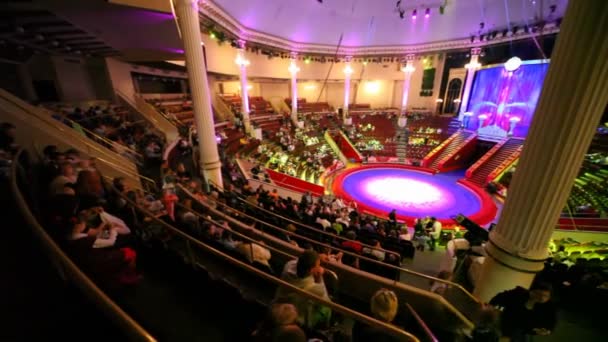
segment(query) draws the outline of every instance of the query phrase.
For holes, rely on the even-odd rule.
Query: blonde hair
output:
[[[378,318],[386,322],[392,322],[397,314],[398,308],[398,300],[396,295],[393,291],[385,289],[380,289],[372,296],[371,301],[371,311],[374,317]]]
[[[272,305],[271,310],[271,317],[273,322],[275,326],[281,326],[285,325],[294,324],[298,317],[298,313],[296,308],[293,304],[285,303],[278,303]]]

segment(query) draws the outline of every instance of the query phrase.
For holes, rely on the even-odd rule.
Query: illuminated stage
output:
[[[404,220],[411,224],[416,217],[435,216],[446,225],[453,225],[452,216],[463,213],[477,223],[483,225],[491,222],[496,215],[497,209],[490,196],[476,186],[456,181],[463,175],[445,174],[439,174],[435,175],[422,169],[397,165],[368,165],[346,170],[338,175],[333,182],[333,193],[349,201],[355,200],[358,204],[360,211],[380,217],[387,218],[388,214],[392,209],[397,209],[398,220]]]

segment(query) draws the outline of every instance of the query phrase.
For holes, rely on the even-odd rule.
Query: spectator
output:
[[[280,342],[284,341],[297,342],[306,342],[306,336],[304,332],[296,323],[298,317],[298,313],[294,305],[286,303],[271,304],[269,316],[253,334],[253,340],[257,342]]]
[[[523,341],[527,341],[530,335],[539,335],[543,336],[550,335],[556,324],[556,309],[554,305],[551,301],[551,293],[552,289],[550,284],[538,281],[532,284],[530,290],[520,287],[497,294],[490,302],[490,304],[502,310],[501,319],[501,329],[502,335],[508,337],[514,342]]]
[[[271,258],[271,251],[261,245],[264,243],[260,241],[259,243],[244,242],[237,244],[236,249],[241,254],[251,263],[257,262],[258,263],[270,267],[269,261]]]
[[[367,247],[363,248],[363,254],[367,254],[380,261],[384,260],[386,256],[385,252],[382,248],[381,243],[377,240],[373,240],[369,243],[373,246],[373,248],[369,248]]]
[[[427,227],[429,234],[430,240],[428,241],[430,250],[434,252],[436,245],[440,238],[442,229],[442,224],[435,217],[431,217],[429,222],[427,223]]]
[[[320,265],[320,256],[313,250],[307,250],[302,253],[298,259],[292,260],[285,264],[281,278],[285,281],[298,288],[327,300],[330,300],[323,279],[324,270]],[[331,312],[329,308],[311,302],[305,298],[290,291],[284,287],[280,287],[277,292],[276,298],[280,300],[285,300],[295,305],[299,314],[298,321],[309,328],[313,328],[325,326],[329,323]]]
[[[398,300],[396,294],[392,291],[385,289],[380,289],[372,297],[370,305],[372,317],[391,325],[397,314],[398,310]],[[357,321],[353,327],[352,338],[352,342],[362,342],[375,341],[385,342],[399,341],[399,338],[387,334],[376,326],[369,326]]]
[[[471,334],[470,342],[498,342],[500,337],[500,333],[498,327],[498,312],[494,308],[490,306],[485,306],[482,310],[475,326]]]
[[[57,194],[63,193],[65,188],[66,184],[71,184],[76,185],[77,177],[75,173],[74,168],[71,163],[65,162],[60,165],[59,170],[59,175],[54,178],[51,182],[49,186],[49,192],[51,196]]]

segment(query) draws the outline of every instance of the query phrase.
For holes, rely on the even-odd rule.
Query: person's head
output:
[[[558,248],[558,252],[565,252],[565,245],[560,245]]]
[[[61,193],[65,195],[75,196],[76,193],[74,189],[74,185],[68,184],[65,184]]]
[[[70,160],[79,160],[80,158],[80,152],[75,149],[69,149],[64,153],[66,154],[66,158]]]
[[[122,177],[117,177],[113,179],[113,186],[120,192],[122,192],[126,190],[126,183],[124,178]]]
[[[434,223],[436,220],[436,218],[435,217],[431,217],[430,220],[430,221]]]
[[[54,156],[58,151],[57,146],[53,145],[46,145],[43,150],[43,154],[45,157],[50,159],[54,157]]]
[[[497,310],[491,306],[488,305],[483,307],[479,314],[476,325],[476,328],[483,328],[487,329],[496,326],[498,319],[499,315]]]
[[[529,293],[530,298],[534,303],[538,303],[540,304],[548,302],[551,298],[552,287],[550,283],[548,283],[541,281],[536,281],[531,285]]]
[[[76,192],[80,195],[95,195],[99,196],[103,194],[103,187],[99,173],[95,171],[87,170],[82,170],[78,175],[76,187]]]
[[[295,324],[298,317],[298,313],[296,308],[293,304],[287,303],[278,303],[276,304],[272,304],[270,310],[270,319],[273,326],[277,327],[286,325]]]
[[[286,230],[293,233],[296,232],[297,229],[295,225],[290,223],[286,226]]]
[[[304,278],[310,275],[313,269],[320,266],[320,259],[319,255],[316,251],[312,250],[305,250],[298,259],[296,268],[298,278]]]
[[[380,289],[372,296],[371,301],[371,309],[372,315],[376,318],[386,322],[392,322],[397,314],[398,308],[398,300],[396,295],[393,291],[385,289]]]
[[[6,136],[14,139],[16,134],[16,126],[11,123],[7,122],[5,122],[0,125],[0,132],[4,135]]]
[[[307,340],[306,335],[302,329],[297,325],[291,324],[289,325],[281,326],[277,328],[272,337],[272,342],[280,342],[284,341],[297,342],[306,342]]]
[[[183,163],[179,163],[177,166],[177,172],[185,172],[186,170],[185,165]]]
[[[71,230],[70,233],[74,234],[78,234],[83,233],[86,228],[86,223],[84,219],[79,215],[71,218],[70,221]]]
[[[72,177],[74,174],[74,169],[72,165],[68,162],[65,162],[60,165],[60,174],[66,177]]]

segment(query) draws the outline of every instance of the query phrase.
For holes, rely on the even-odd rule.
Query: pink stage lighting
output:
[[[429,18],[430,16],[430,8],[427,8],[425,11],[425,18]]]
[[[415,8],[412,13],[412,20],[415,20],[417,17],[417,11]]]
[[[401,208],[406,207],[421,210],[430,206],[437,206],[441,207],[450,201],[451,196],[432,184],[417,180],[399,177],[388,177],[384,178],[371,179],[363,188],[366,194],[380,203],[387,206]]]

